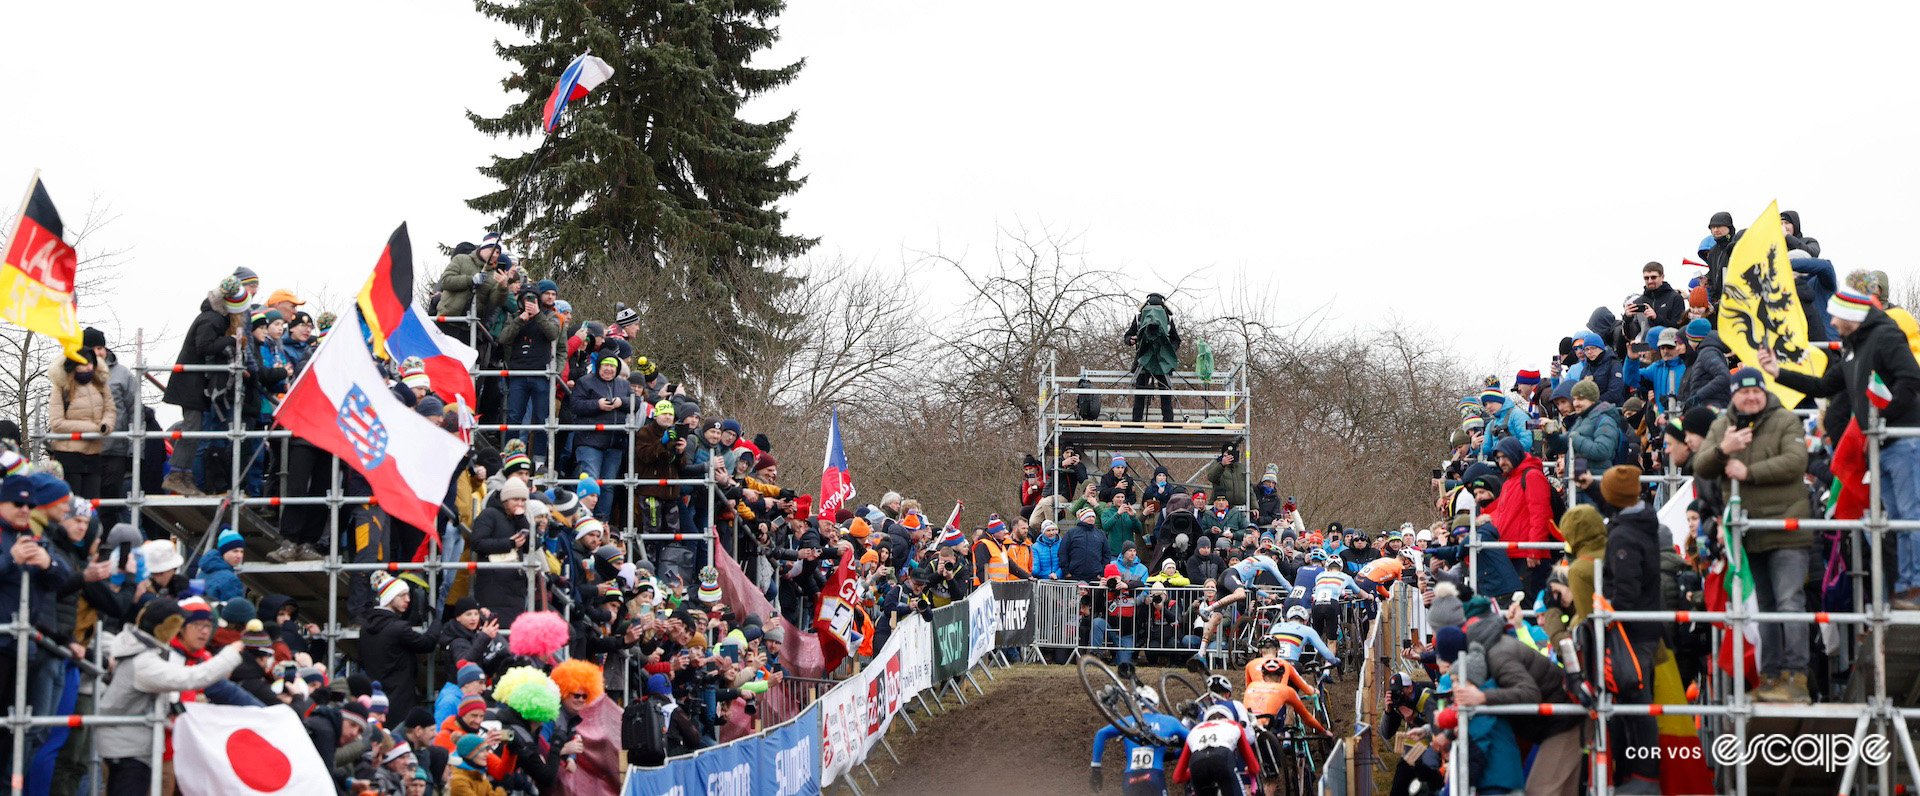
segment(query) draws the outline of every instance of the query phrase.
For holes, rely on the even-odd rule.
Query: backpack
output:
[[[1637,467],[1641,465],[1642,449],[1639,435],[1636,430],[1626,425],[1623,421],[1613,460],[1613,465],[1629,465]]]
[[[641,698],[633,702],[623,710],[621,724],[621,746],[633,759],[635,765],[646,766],[662,765],[668,755],[664,720],[659,709],[652,698]]]
[[[1083,394],[1076,395],[1077,404],[1076,413],[1080,419],[1090,421],[1099,419],[1101,412],[1101,405],[1100,396],[1093,394]],[[1078,380],[1076,387],[1080,389],[1087,389],[1093,387],[1089,379],[1083,377]]]

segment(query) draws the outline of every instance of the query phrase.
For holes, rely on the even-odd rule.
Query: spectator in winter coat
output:
[[[1920,426],[1920,371],[1906,337],[1888,313],[1876,306],[1873,297],[1849,285],[1841,287],[1827,307],[1849,356],[1829,358],[1828,370],[1819,378],[1783,370],[1770,351],[1759,351],[1756,362],[1783,385],[1815,397],[1843,397],[1853,410],[1853,418],[1862,429],[1870,427],[1870,415],[1878,405],[1877,415],[1890,427]],[[1886,475],[1882,482],[1882,498],[1891,519],[1920,519],[1920,438],[1895,438],[1880,449],[1880,461]],[[1893,585],[1893,607],[1902,610],[1920,610],[1920,533],[1900,533],[1897,545],[1898,574]]]
[[[1657,611],[1663,608],[1656,508],[1642,499],[1639,467],[1620,466],[1609,469],[1601,479],[1601,490],[1609,511],[1616,512],[1608,523],[1602,590],[1614,611]],[[1622,627],[1634,656],[1640,663],[1640,676],[1632,688],[1622,686],[1615,696],[1623,704],[1652,704],[1652,663],[1658,659],[1662,632],[1659,622],[1623,622]],[[1657,721],[1650,715],[1616,717],[1615,722],[1626,745],[1650,748],[1659,744]],[[1640,783],[1659,782],[1659,761],[1623,761],[1622,769]],[[1615,667],[1630,665],[1626,661],[1609,661]],[[1800,655],[1805,656],[1804,627]],[[1659,792],[1658,787],[1631,792]],[[1763,608],[1763,610],[1799,610],[1780,608]],[[1805,576],[1803,557],[1800,578]]]
[[[568,401],[577,423],[587,425],[604,425],[614,430],[602,431],[582,431],[574,433],[574,458],[585,476],[601,480],[620,477],[621,465],[627,442],[627,434],[623,431],[634,405],[632,388],[621,373],[620,361],[608,350],[603,349],[596,357],[592,372],[577,379]],[[593,515],[604,521],[608,518],[613,501],[603,501],[596,508]]]
[[[231,529],[225,529],[217,537],[216,548],[203,556],[200,562],[200,577],[206,581],[203,594],[209,601],[223,602],[244,596],[245,590],[236,573],[236,569],[244,560],[245,546],[240,534]]]
[[[1800,519],[1811,515],[1806,480],[1808,453],[1800,420],[1768,390],[1759,369],[1743,368],[1733,375],[1734,395],[1730,410],[1714,422],[1702,450],[1691,457],[1697,476],[1718,481],[1724,494],[1731,494],[1731,482],[1739,482],[1741,503],[1751,517],[1763,519]],[[1804,581],[1812,559],[1814,540],[1812,530],[1752,530],[1747,531],[1740,541],[1755,572],[1755,597],[1762,611],[1804,611]],[[1803,623],[1761,623],[1762,685],[1753,693],[1756,700],[1807,702],[1806,675],[1808,663],[1808,627]]]
[[[1583,380],[1570,389],[1570,399],[1575,413],[1567,418],[1569,429],[1567,437],[1569,450],[1574,458],[1585,460],[1589,470],[1603,470],[1613,464],[1622,434],[1626,433],[1619,409],[1611,405],[1598,402],[1598,390],[1592,380]]]
[[[670,401],[663,400],[655,404],[653,421],[643,426],[634,436],[634,473],[640,479],[667,479],[677,477],[675,463],[687,444],[675,422],[675,409]],[[641,499],[639,524],[645,533],[676,533],[680,527],[679,488],[671,486],[645,485],[635,489]],[[757,457],[754,464],[756,476],[764,475],[763,485],[770,485],[777,474],[777,460],[769,453]],[[745,483],[763,498],[772,499],[778,496],[779,488],[755,489],[756,480],[751,478]]]
[[[1123,457],[1114,456],[1107,471],[1103,473],[1100,479],[1097,500],[1102,503],[1108,503],[1116,492],[1124,494],[1129,504],[1133,502],[1136,491],[1132,478],[1126,473],[1126,462]]]
[[[1213,496],[1212,507],[1198,514],[1199,525],[1203,533],[1210,535],[1217,534],[1233,535],[1253,528],[1240,508],[1230,508],[1230,498],[1226,495],[1217,493]]]
[[[140,387],[131,371],[119,363],[115,354],[108,348],[105,334],[89,326],[83,333],[83,345],[95,354],[96,380],[105,379],[115,408],[115,432],[130,431],[137,412],[141,412]],[[126,498],[127,491],[125,482],[131,468],[131,439],[118,438],[103,441],[100,497],[113,499]],[[124,514],[124,507],[100,507],[99,515],[101,527],[110,528],[119,523]],[[149,424],[148,431],[159,430]]]
[[[138,617],[136,630],[119,635],[108,655],[114,662],[114,674],[99,702],[99,714],[139,716],[152,715],[154,701],[168,693],[203,689],[225,680],[241,662],[242,642],[234,642],[210,659],[191,666],[172,660],[168,651],[185,623],[185,616],[174,600],[162,597],[148,601]],[[144,792],[154,773],[152,724],[102,726],[95,729],[98,753],[107,762],[107,793],[116,794]]]
[[[1208,482],[1212,495],[1225,496],[1233,507],[1248,507],[1246,476],[1246,464],[1241,460],[1237,446],[1228,442],[1223,446],[1222,453],[1209,463],[1202,473],[1202,477]]]
[[[1685,330],[1685,335],[1693,355],[1692,361],[1687,365],[1680,391],[1684,407],[1707,406],[1724,409],[1730,399],[1730,371],[1727,359],[1728,349],[1706,318],[1700,318],[1689,322]]]
[[[1144,529],[1137,510],[1130,504],[1125,493],[1117,491],[1112,495],[1109,503],[1101,508],[1099,525],[1106,532],[1109,550],[1120,550],[1126,543],[1137,542],[1143,535]]]
[[[1654,405],[1663,409],[1669,405],[1668,400],[1671,396],[1676,402],[1681,398],[1681,386],[1684,382],[1687,365],[1684,356],[1687,350],[1683,339],[1678,329],[1664,328],[1659,330],[1657,340],[1658,360],[1649,365],[1638,368],[1637,375],[1630,373],[1626,376],[1630,389],[1652,389],[1654,396]]]
[[[1090,583],[1099,580],[1107,562],[1113,558],[1106,534],[1095,524],[1095,514],[1093,508],[1082,508],[1077,517],[1078,523],[1068,534],[1061,547],[1060,555],[1062,568],[1068,578]]]
[[[1686,309],[1686,297],[1665,281],[1664,266],[1657,262],[1649,262],[1643,268],[1643,293],[1624,308],[1628,316],[1637,314],[1647,318],[1651,326],[1678,327],[1683,323]]]
[[[1062,536],[1057,525],[1053,520],[1046,520],[1041,523],[1041,532],[1039,538],[1032,543],[1033,573],[1036,578],[1045,579],[1059,579],[1064,577],[1061,565]]]
[[[1502,472],[1503,484],[1499,499],[1482,512],[1491,514],[1494,524],[1507,542],[1557,542],[1550,529],[1553,521],[1550,500],[1551,485],[1546,480],[1540,460],[1523,449],[1516,439],[1501,442],[1495,460]],[[1507,553],[1524,584],[1529,601],[1543,589],[1553,556],[1552,551],[1537,549],[1514,549]]]
[[[229,360],[236,350],[238,328],[231,319],[245,312],[249,298],[239,280],[229,277],[201,303],[199,313],[189,326],[175,360],[178,365],[197,365],[220,364]],[[184,370],[169,377],[163,400],[182,409],[181,431],[207,431],[202,415],[211,405],[208,394],[212,388],[224,384],[227,378],[224,373]],[[202,494],[195,486],[196,474],[202,470],[196,439],[183,438],[175,441],[169,464],[170,471],[162,484],[167,490],[181,495],[194,496]]]
[[[1827,312],[1827,304],[1838,289],[1839,281],[1836,269],[1830,260],[1794,256],[1790,260],[1795,282],[1796,294],[1799,299],[1808,324],[1808,339],[1814,341],[1834,341],[1840,337]]]
[[[526,511],[529,489],[519,478],[508,478],[498,490],[499,501],[488,506],[475,521],[473,531],[473,549],[480,560],[496,562],[518,562],[528,549],[530,526]],[[521,569],[479,569],[473,577],[473,590],[483,606],[489,609],[507,626],[526,609],[527,591],[527,576]]]
[[[436,626],[424,633],[414,630],[404,617],[411,602],[411,588],[402,578],[390,578],[379,589],[376,606],[369,614],[361,633],[359,661],[369,677],[380,683],[389,696],[391,713],[405,715],[419,700],[417,681],[418,656],[435,650],[438,630]]]
[[[1210,537],[1202,536],[1195,541],[1195,552],[1185,561],[1184,570],[1189,579],[1197,583],[1202,583],[1219,578],[1226,566],[1224,558],[1217,553],[1217,549]]]
[[[542,308],[540,294],[530,290],[522,290],[518,298],[518,311],[505,322],[498,337],[506,346],[506,365],[509,370],[544,371],[552,361],[556,344],[564,338],[557,318],[551,310]],[[508,378],[508,396],[505,411],[509,424],[535,425],[546,423],[552,401],[551,390],[546,376],[513,376]],[[508,438],[528,440],[528,453],[539,463],[544,464],[550,453],[544,431],[511,431]]]
[[[1057,468],[1050,484],[1049,493],[1065,500],[1072,500],[1088,477],[1086,466],[1079,451],[1071,447],[1065,447],[1061,450]]]
[[[1022,469],[1023,473],[1020,489],[1020,498],[1022,509],[1021,516],[1031,519],[1033,509],[1040,499],[1048,494],[1048,481],[1043,473],[1040,461],[1032,455],[1027,455],[1023,462]]]
[[[83,347],[78,354],[85,360],[79,363],[57,354],[46,370],[50,394],[47,399],[48,427],[53,436],[46,444],[62,467],[65,479],[76,495],[88,499],[100,498],[105,467],[102,440],[73,440],[62,436],[77,433],[109,433],[114,430],[118,416],[105,374],[97,372],[94,351]]]
[[[1517,409],[1518,404],[1509,401],[1498,385],[1494,384],[1487,387],[1480,395],[1480,400],[1489,416],[1481,452],[1482,456],[1492,456],[1499,441],[1510,438],[1518,440],[1523,449],[1531,450],[1533,446],[1532,430],[1527,427],[1530,417],[1524,409]]]
[[[1611,349],[1606,346],[1600,335],[1588,332],[1576,337],[1575,344],[1582,360],[1577,375],[1570,370],[1567,378],[1575,382],[1583,378],[1591,378],[1599,390],[1601,401],[1618,405],[1625,399],[1627,388],[1622,376],[1622,364]]]
[[[1510,561],[1504,556],[1483,552],[1478,558],[1480,581],[1475,590],[1505,603],[1515,591],[1523,591],[1523,586]],[[1470,516],[1467,512],[1459,512],[1451,520],[1452,532],[1451,539],[1455,544],[1427,548],[1423,554],[1432,558],[1450,562],[1467,560]],[[1484,514],[1480,516],[1481,523],[1474,532],[1484,544],[1501,540],[1497,529]],[[1482,482],[1490,496],[1497,496],[1501,484],[1495,475]]]
[[[1283,501],[1278,489],[1278,465],[1269,462],[1259,484],[1255,485],[1254,506],[1256,523],[1263,525],[1277,521],[1286,521]]]

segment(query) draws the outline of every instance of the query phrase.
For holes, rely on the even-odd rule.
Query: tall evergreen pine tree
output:
[[[615,74],[583,100],[570,104],[559,128],[532,151],[511,157],[496,157],[480,171],[501,183],[501,189],[467,201],[472,208],[499,218],[502,236],[523,242],[535,270],[562,276],[582,272],[592,260],[620,254],[684,271],[685,300],[778,295],[792,279],[767,265],[808,251],[818,239],[788,234],[782,227],[787,214],[774,203],[799,189],[806,179],[794,175],[798,157],[774,160],[796,119],[793,114],[765,123],[746,122],[736,115],[747,100],[793,81],[805,61],[771,69],[749,67],[751,57],[778,39],[772,22],[785,0],[525,0],[502,2],[476,0],[478,11],[523,31],[533,43],[511,46],[495,43],[497,53],[519,67],[501,85],[526,97],[496,118],[467,114],[477,130],[490,136],[540,135],[544,101],[571,59],[586,50],[610,63]],[[780,318],[736,306],[715,312],[724,321],[740,308],[778,326]]]

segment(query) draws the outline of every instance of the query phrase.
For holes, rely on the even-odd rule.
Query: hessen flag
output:
[[[296,436],[335,455],[368,479],[380,507],[394,518],[419,528],[433,528],[447,485],[467,449],[459,439],[405,405],[391,392],[364,344],[352,335],[329,335],[285,397],[275,417],[278,424]]]
[[[203,703],[186,703],[184,714],[175,722],[173,734],[174,766],[179,789],[184,796],[243,796],[314,793],[317,784],[330,781],[330,775],[293,710],[289,706],[253,707],[226,706]]]
[[[409,314],[413,291],[413,265],[411,259],[411,247],[405,222],[394,231],[382,252],[371,275],[357,296],[357,304],[363,322],[370,334],[374,355],[384,358],[393,358],[387,350],[387,339],[395,333]]]
[[[816,503],[820,517],[831,519],[835,513],[857,494],[852,481],[838,425],[837,408],[832,411],[818,499]]]
[[[477,359],[477,352],[465,344],[444,334],[418,304],[414,302],[384,342],[390,358],[397,362],[413,357],[421,358],[431,382],[432,391],[450,406],[456,405],[458,399],[464,399],[466,407],[476,406],[476,390],[470,370]]]
[[[4,265],[0,267],[0,316],[31,331],[46,335],[58,341],[68,358],[76,360],[82,339],[75,308],[74,287],[77,265],[76,251],[63,240],[63,223],[36,171],[4,254]]]
[[[840,549],[839,562],[820,593],[820,603],[814,626],[819,640],[824,669],[829,672],[837,668],[851,650],[859,645],[856,602],[859,598],[859,581],[854,571],[852,548]]]
[[[591,90],[612,76],[614,70],[602,59],[584,54],[575,58],[562,73],[544,107],[542,127],[544,132],[551,133],[556,129],[569,102],[584,98]]]

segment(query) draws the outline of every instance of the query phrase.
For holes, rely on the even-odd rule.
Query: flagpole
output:
[[[10,229],[17,233],[26,207],[31,200],[34,189],[40,182],[41,169],[35,168],[31,179],[16,210]],[[9,239],[9,246],[12,240]]]

